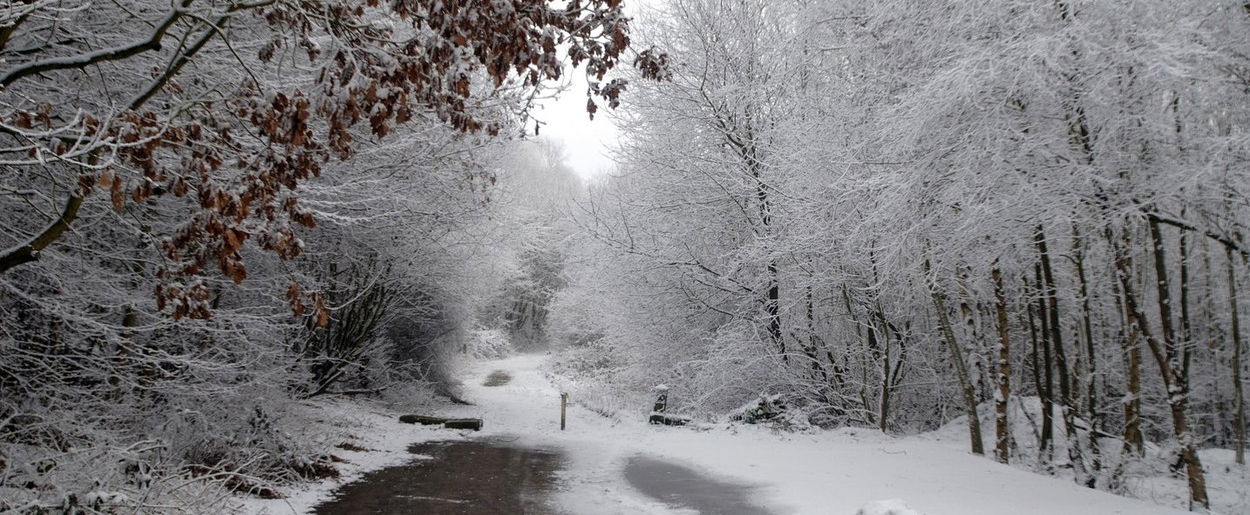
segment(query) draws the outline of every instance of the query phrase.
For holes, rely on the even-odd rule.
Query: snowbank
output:
[[[296,483],[279,489],[287,498],[270,500],[239,496],[233,513],[241,513],[270,515],[310,513],[315,506],[328,499],[339,486],[358,480],[366,473],[388,467],[402,464],[419,458],[407,450],[412,444],[432,440],[447,440],[463,438],[460,433],[431,426],[398,423],[399,413],[368,402],[324,399],[303,406],[315,426],[305,430],[319,435],[332,450],[332,454],[345,460],[337,465],[342,477],[313,482]]]

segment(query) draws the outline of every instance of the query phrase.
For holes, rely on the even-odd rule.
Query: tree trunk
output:
[[[1035,264],[1035,292],[1037,296],[1036,300],[1040,329],[1035,345],[1040,345],[1042,352],[1042,359],[1041,363],[1035,362],[1035,367],[1041,367],[1041,376],[1044,382],[1038,392],[1042,408],[1042,426],[1039,444],[1039,458],[1048,465],[1053,459],[1053,430],[1054,426],[1053,415],[1053,370],[1050,339],[1049,318],[1045,295],[1043,293],[1043,275],[1040,262]]]
[[[1239,464],[1245,464],[1246,427],[1245,412],[1241,371],[1241,345],[1239,308],[1237,300],[1236,279],[1234,262],[1235,258],[1232,249],[1226,248],[1228,284],[1228,292],[1231,320],[1231,340],[1232,354],[1231,359],[1232,379],[1234,398],[1234,430],[1235,462]]]
[[[768,278],[768,286],[765,303],[768,331],[769,337],[784,361],[788,360],[785,342],[783,338],[779,308],[780,304],[778,269],[776,262],[771,257],[767,266]]]
[[[888,418],[890,406],[891,390],[891,361],[892,357],[891,352],[891,337],[887,333],[883,339],[884,347],[884,356],[882,368],[883,373],[882,377],[878,420],[880,429],[883,433],[888,431]]]
[[[970,380],[963,354],[956,339],[949,320],[946,297],[930,277],[930,283],[931,297],[938,315],[939,327],[946,346],[952,356],[961,390],[968,422],[972,453],[978,455],[984,455],[984,451],[977,409],[977,402],[975,390]],[[924,264],[926,275],[930,275],[931,271],[927,259]]]
[[[1189,432],[1186,414],[1188,399],[1186,378],[1180,375],[1181,367],[1171,322],[1170,291],[1167,279],[1166,257],[1158,223],[1152,216],[1148,223],[1151,236],[1158,297],[1158,303],[1162,332],[1162,343],[1152,335],[1144,313],[1137,304],[1129,277],[1130,259],[1122,249],[1118,249],[1116,262],[1128,309],[1133,316],[1160,370],[1168,396],[1168,402],[1173,425],[1174,435],[1181,448],[1181,457],[1186,466],[1190,496],[1190,507],[1209,508],[1204,475],[1194,439]]]
[[[1180,282],[1179,286],[1181,326],[1178,343],[1182,354],[1182,377],[1188,378],[1192,351],[1190,349],[1194,339],[1190,316],[1189,299],[1190,278],[1189,255],[1186,232],[1182,231],[1179,237],[1179,262]]]
[[[767,285],[764,303],[768,334],[772,344],[776,347],[784,362],[788,360],[780,313],[780,288],[779,267],[775,256],[769,255],[766,267]],[[740,153],[754,180],[760,218],[760,231],[766,235],[771,231],[772,218],[771,203],[766,185],[763,179],[763,167],[753,143],[753,132],[748,119],[747,132],[748,136],[740,147]]]
[[[810,361],[811,379],[823,385],[829,385],[829,374],[816,352],[818,340],[816,334],[813,292],[810,284],[805,287],[805,317],[807,333],[803,347],[804,354]]]
[[[1039,366],[1041,359],[1039,348],[1038,334],[1034,310],[1031,304],[1026,302],[1025,307],[1025,311],[1027,315],[1027,325],[1029,332],[1029,337],[1031,356],[1030,368],[1033,378],[1035,391],[1041,399],[1044,386],[1042,380],[1042,375]],[[1042,434],[1037,435],[1039,444],[1039,460],[1041,456],[1041,450],[1046,448],[1049,440],[1043,440],[1042,436],[1049,436],[1043,424]],[[1026,276],[1023,280],[1027,291],[1029,288],[1029,283]]]
[[[1144,437],[1141,427],[1141,373],[1142,361],[1140,339],[1141,335],[1134,322],[1129,328],[1126,345],[1127,349],[1128,370],[1127,377],[1127,394],[1124,403],[1125,424],[1124,431],[1125,449],[1140,457],[1144,455]]]
[[[1049,320],[1049,337],[1055,358],[1054,365],[1058,373],[1061,413],[1067,439],[1067,448],[1069,460],[1073,467],[1074,478],[1077,483],[1092,487],[1090,483],[1092,477],[1086,474],[1085,464],[1079,435],[1075,423],[1075,406],[1078,404],[1070,376],[1070,368],[1062,338],[1062,328],[1060,320],[1056,285],[1043,226],[1038,225],[1035,234],[1035,243],[1038,251]]]
[[[991,272],[994,288],[998,336],[998,345],[995,402],[996,424],[996,435],[995,456],[998,461],[1005,464],[1009,462],[1010,446],[1010,430],[1008,416],[1008,401],[1010,397],[1010,365],[1008,317],[1001,270],[995,266]]]
[[[1083,376],[1086,397],[1085,402],[1086,411],[1091,427],[1089,433],[1092,477],[1095,481],[1101,467],[1099,435],[1103,428],[1103,422],[1097,406],[1097,359],[1093,339],[1089,290],[1085,267],[1084,244],[1081,233],[1075,222],[1072,227],[1072,244],[1074,263],[1081,302],[1081,330],[1080,334],[1085,353],[1084,358],[1086,364]]]
[[[1129,310],[1127,294],[1120,285],[1129,278],[1121,277],[1122,271],[1131,269],[1131,263],[1123,266],[1117,261],[1115,274],[1118,279],[1111,284],[1114,289],[1122,327],[1120,336],[1124,354],[1126,391],[1122,401],[1124,417],[1123,440],[1123,453],[1140,457],[1144,455],[1144,440],[1140,425],[1140,405],[1141,391],[1140,382],[1141,358],[1138,329],[1133,317]],[[1129,248],[1131,243],[1127,231],[1123,234],[1123,243],[1122,247],[1117,244],[1112,229],[1108,226],[1104,232],[1107,241],[1114,254],[1113,260],[1119,259],[1118,248]]]

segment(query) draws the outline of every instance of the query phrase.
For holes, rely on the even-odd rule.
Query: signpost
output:
[[[568,402],[571,397],[569,393],[561,393],[560,418],[560,428],[562,431],[565,430],[566,424],[566,407]]]

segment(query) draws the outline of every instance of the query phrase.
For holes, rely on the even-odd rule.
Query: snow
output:
[[[1145,442],[1143,457],[1133,459],[1123,464],[1125,468],[1123,490],[1126,495],[1161,505],[1183,507],[1188,503],[1188,491],[1185,477],[1170,470],[1176,459],[1176,446]],[[1250,513],[1250,468],[1234,463],[1233,451],[1225,449],[1203,449],[1198,452],[1204,468],[1208,494],[1212,503],[1212,512],[1221,514]],[[1012,397],[1008,405],[1013,445],[1013,466],[1027,469],[1037,466],[1036,432],[1041,424],[1042,405],[1038,397]],[[961,416],[936,431],[912,437],[962,447],[967,446],[968,432],[966,417]],[[1068,443],[1061,422],[1057,422],[1053,452],[1055,474],[1069,479],[1072,473],[1068,456]],[[1121,457],[1122,439],[1103,436],[1100,440],[1105,470],[1114,468]],[[984,402],[979,408],[983,442],[995,442],[994,405]],[[1075,418],[1075,425],[1084,440],[1089,424],[1085,419]],[[1056,421],[1063,420],[1062,406],[1054,405],[1052,415]]]
[[[317,429],[326,433],[332,446],[338,443],[350,443],[366,450],[352,451],[336,448],[331,450],[334,455],[346,459],[347,463],[336,464],[342,475],[337,479],[301,483],[281,490],[288,498],[269,500],[248,497],[239,499],[238,513],[274,515],[310,513],[313,507],[331,498],[334,490],[343,485],[355,481],[368,472],[402,464],[420,457],[406,451],[410,444],[425,441],[458,438],[460,433],[425,426],[398,423],[398,414],[376,406],[348,401],[323,401],[307,406],[317,416],[322,427]]]
[[[888,500],[873,501],[863,506],[860,510],[856,512],[856,515],[924,515],[919,512],[910,509],[905,501],[898,499],[890,499]]]
[[[675,509],[633,491],[621,473],[629,457],[645,455],[704,471],[709,477],[754,486],[753,498],[761,505],[785,514],[975,515],[980,514],[1127,514],[1142,515],[1184,513],[1177,510],[1081,487],[1068,481],[1024,471],[967,453],[962,442],[927,436],[901,438],[862,428],[806,433],[781,433],[763,426],[723,424],[681,428],[647,425],[645,412],[622,420],[607,419],[575,403],[569,407],[567,431],[559,430],[560,393],[541,372],[546,355],[523,355],[466,365],[459,376],[465,378],[464,396],[476,405],[447,407],[440,415],[484,417],[485,427],[480,433],[461,433],[396,423],[396,414],[377,410],[354,411],[350,404],[326,406],[326,416],[351,419],[345,428],[375,452],[335,452],[349,460],[343,479],[307,485],[292,492],[291,498],[281,501],[249,501],[244,511],[259,513],[304,513],[341,483],[358,478],[363,472],[413,459],[404,449],[413,442],[433,439],[500,438],[518,445],[560,449],[567,454],[555,500],[568,513],[623,514],[666,514],[691,512]],[[506,370],[513,379],[500,387],[484,387],[480,383],[494,370]]]

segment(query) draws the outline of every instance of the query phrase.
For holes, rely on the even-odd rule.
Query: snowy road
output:
[[[680,464],[730,482],[757,485],[750,497],[777,513],[851,515],[873,500],[903,499],[915,510],[929,515],[1024,514],[1145,514],[1182,513],[1151,504],[1086,489],[1070,483],[1011,468],[964,452],[960,444],[889,437],[870,430],[842,430],[812,435],[778,434],[757,426],[738,427],[735,431],[702,431],[647,425],[641,412],[636,420],[616,423],[577,406],[570,408],[568,430],[559,431],[559,393],[539,370],[545,355],[524,355],[476,366],[466,377],[467,393],[486,419],[489,433],[519,435],[524,444],[565,449],[569,462],[556,500],[572,514],[674,513],[670,508],[637,493],[623,477],[629,460],[640,455]],[[480,385],[493,370],[505,370],[513,377],[509,383],[494,388]]]
[[[632,461],[641,457],[671,468],[655,471],[660,474],[707,469],[691,465],[683,468],[684,459],[656,461],[665,454],[650,452],[644,442],[675,429],[650,426],[643,423],[615,423],[574,404],[569,407],[566,431],[561,431],[559,425],[560,392],[540,372],[545,355],[523,355],[503,360],[482,363],[464,371],[465,397],[475,405],[458,408],[455,415],[480,416],[485,420],[484,430],[472,437],[508,441],[517,446],[561,450],[564,456],[563,468],[556,472],[557,484],[551,500],[563,512],[579,514],[652,514],[697,513],[689,507],[697,507],[708,513],[752,515],[770,513],[761,506],[750,506],[728,494],[737,488],[741,500],[757,491],[740,480],[720,480],[716,474],[691,472],[664,482],[669,488],[655,489],[657,482],[646,482],[632,487],[625,474]],[[709,492],[720,493],[733,507],[710,500]],[[663,500],[644,494],[640,489]]]
[[[747,426],[706,431],[646,425],[643,413],[636,420],[616,423],[573,404],[569,410],[567,431],[559,428],[559,392],[539,371],[546,355],[525,355],[477,364],[464,371],[465,395],[476,405],[455,407],[445,415],[483,417],[486,426],[480,433],[464,434],[397,425],[389,429],[393,448],[402,449],[411,442],[463,438],[503,440],[520,447],[557,450],[564,456],[547,503],[571,514],[695,514],[695,510],[677,508],[641,493],[625,475],[631,460],[654,460],[695,471],[724,483],[743,485],[744,496],[769,512],[781,514],[852,514],[874,500],[903,499],[914,510],[929,515],[1027,514],[1146,514],[1185,513],[1140,501],[1082,488],[1067,482],[1011,468],[964,452],[960,443],[936,441],[923,437],[894,438],[869,430],[848,429],[811,434],[775,433],[763,427]],[[760,513],[759,509],[747,507],[741,513]]]

